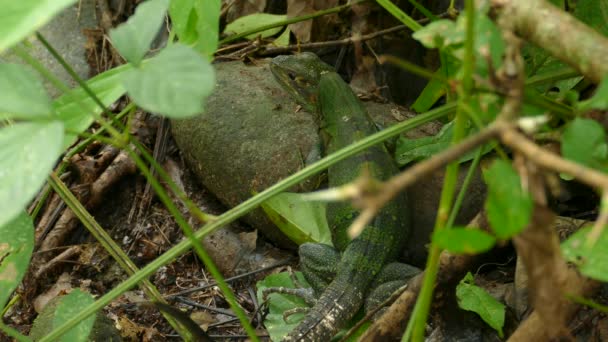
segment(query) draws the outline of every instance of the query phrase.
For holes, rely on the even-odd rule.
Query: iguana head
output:
[[[302,106],[308,111],[312,113],[316,113],[316,108],[319,82],[322,74],[326,72],[334,72],[333,68],[322,61],[315,53],[306,52],[296,55],[284,55],[273,58],[270,64],[271,71],[281,86]]]

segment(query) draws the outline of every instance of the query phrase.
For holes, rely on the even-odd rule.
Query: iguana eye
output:
[[[288,72],[288,77],[292,80],[296,80],[297,76],[296,74],[292,72]]]

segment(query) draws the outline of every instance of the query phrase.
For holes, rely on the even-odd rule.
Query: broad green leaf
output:
[[[592,120],[588,119],[577,118],[567,124],[562,135],[562,140],[561,149],[562,155],[566,158],[592,168],[602,171],[608,171],[608,165],[607,161],[608,151],[608,147],[604,130],[600,124]]]
[[[80,312],[94,302],[93,298],[90,294],[83,292],[79,289],[75,289],[67,295],[61,298],[59,303],[56,308],[53,320],[53,326],[56,328],[75,316],[79,315]],[[80,322],[63,335],[60,341],[71,342],[87,341],[92,328],[95,321],[96,315],[91,315]]]
[[[273,41],[274,45],[279,46],[287,46],[289,45],[290,37],[290,31],[288,26],[279,37],[278,37]]]
[[[440,49],[446,47],[446,46],[462,44],[464,40],[464,31],[457,28],[456,23],[450,20],[443,19],[432,22],[421,29],[413,33],[412,37],[428,48],[436,48]]]
[[[172,28],[177,34],[181,43],[191,46],[195,50],[210,58],[217,48],[219,35],[219,23],[221,4],[221,0],[209,0],[205,1],[195,0],[171,0],[169,11],[172,22]]]
[[[442,127],[441,131],[434,136],[422,137],[424,138],[411,139],[401,136],[398,139],[396,145],[395,158],[399,166],[403,166],[413,161],[417,161],[429,158],[438,153],[446,149],[451,145],[453,133],[453,121]],[[466,161],[471,160],[475,157],[477,150],[472,150],[462,156],[458,161],[462,163]],[[494,144],[485,144],[482,148],[484,154],[488,152],[493,148]],[[470,133],[473,133],[475,130],[471,128]]]
[[[0,128],[0,227],[13,220],[33,198],[45,181],[61,153],[61,145],[63,138],[63,124],[59,122],[47,122],[43,123],[18,123]]]
[[[272,341],[280,341],[288,333],[293,330],[304,317],[304,313],[297,313],[289,316],[286,323],[283,318],[283,313],[288,310],[298,307],[306,308],[307,306],[303,299],[296,296],[276,293],[271,293],[268,298],[268,314],[265,319],[264,324],[270,336]],[[296,284],[294,284],[288,272],[277,273],[270,275],[257,283],[257,296],[259,304],[263,302],[262,291],[267,288],[285,287],[286,288],[296,288]],[[295,272],[295,276],[302,287],[310,287],[303,276],[301,272]]]
[[[501,160],[496,160],[488,170],[484,172],[484,179],[488,186],[488,194],[486,200],[485,206],[490,223],[497,237],[501,239],[508,239],[523,230],[530,220],[533,207],[533,202],[530,195],[521,188],[520,178],[508,162]]]
[[[438,230],[433,233],[433,241],[441,248],[457,254],[475,254],[482,253],[489,250],[494,246],[496,239],[492,236],[485,232],[480,230],[461,227],[456,227],[449,229],[444,229]]]
[[[327,222],[325,214],[326,207],[325,203],[303,200],[301,194],[293,193],[282,193],[266,201],[261,205],[266,214],[281,231],[293,241],[299,245],[305,242],[317,242],[332,245],[331,234]]]
[[[502,35],[492,20],[480,12],[476,12],[475,41],[474,51],[476,56],[475,64],[478,74],[485,77],[489,74],[490,70],[486,56],[488,56],[492,64],[491,66],[495,69],[499,68],[502,64],[502,60],[504,55],[505,45],[502,38]],[[464,35],[466,22],[466,15],[458,16],[457,25]],[[454,50],[454,55],[462,60],[464,57],[464,47]]]
[[[0,66],[0,112],[6,112],[8,118],[20,118],[25,119],[39,117],[46,117],[50,116],[52,108],[50,99],[41,81],[32,70],[18,64],[1,63]]]
[[[0,0],[0,7],[1,11],[0,18],[0,52],[1,53],[36,31],[52,19],[57,14],[72,4],[76,3],[76,0]]]
[[[581,101],[576,108],[583,111],[593,109],[598,109],[603,110],[608,109],[608,77],[604,77],[603,79],[597,88],[594,95],[590,98],[584,101]]]
[[[64,123],[66,132],[62,146],[63,150],[68,147],[77,139],[77,134],[82,132],[88,128],[94,121],[94,115],[100,114],[102,110],[86,92],[82,88],[78,87],[54,100],[53,105],[54,110],[60,120]],[[125,92],[122,82],[122,74],[133,68],[128,64],[126,64],[102,73],[87,81],[89,87],[106,107],[118,100]]]
[[[503,333],[502,329],[504,325],[505,311],[505,305],[499,302],[493,297],[487,293],[484,289],[474,285],[474,280],[472,274],[469,272],[460,282],[456,289],[456,294],[459,307],[464,310],[476,312],[489,326],[496,330],[501,338],[503,337]]]
[[[123,77],[123,83],[128,93],[137,104],[148,111],[174,118],[180,118],[192,116],[202,112],[204,99],[212,92],[215,82],[215,76],[213,68],[206,59],[187,46],[179,44],[173,44],[163,50],[156,56],[148,60],[138,68],[127,71]]]
[[[169,4],[169,0],[148,0],[137,7],[135,13],[129,18],[127,22],[120,25],[115,29],[111,30],[109,34],[113,45],[128,62],[138,66],[143,58],[150,48],[152,42],[158,33],[164,20],[165,14]]]
[[[256,13],[245,16],[239,18],[226,26],[224,33],[229,34],[238,34],[259,27],[272,24],[286,20],[287,16],[285,15],[270,14],[264,13]],[[274,35],[281,31],[282,27],[276,27],[278,28],[269,29],[262,32],[250,35],[245,38],[249,39],[254,39],[259,35],[264,38]]]
[[[34,246],[34,228],[32,220],[26,212],[22,211],[13,220],[0,226],[0,309],[5,306],[12,293],[21,282],[27,270]]]
[[[608,281],[608,249],[605,248],[608,246],[608,230],[606,226],[602,227],[602,232],[597,240],[589,240],[588,235],[593,226],[587,226],[577,231],[561,244],[561,249],[565,259],[577,265],[581,273],[586,276],[604,282]]]

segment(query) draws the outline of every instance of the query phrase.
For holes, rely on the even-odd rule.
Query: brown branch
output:
[[[510,124],[503,121],[498,121],[478,133],[464,140],[460,143],[426,160],[415,165],[403,172],[395,176],[382,184],[370,184],[369,187],[379,189],[371,192],[363,190],[363,196],[354,199],[356,207],[364,208],[361,213],[353,223],[349,230],[349,234],[351,237],[359,235],[362,230],[382,207],[397,194],[408,186],[420,180],[424,176],[456,160],[466,153],[487,142],[497,137],[501,131],[511,126]],[[368,186],[363,185],[364,188],[368,188]]]
[[[509,20],[516,33],[525,39],[544,49],[560,60],[570,65],[594,82],[599,83],[604,75],[608,73],[608,39],[590,27],[579,21],[574,17],[544,0],[492,0],[492,5],[496,14]]]
[[[542,148],[533,142],[521,133],[513,129],[508,129],[500,132],[500,139],[502,143],[522,154],[527,158],[546,169],[568,174],[580,181],[592,187],[599,188],[604,192],[608,191],[608,176],[603,173],[563,158],[554,153]]]

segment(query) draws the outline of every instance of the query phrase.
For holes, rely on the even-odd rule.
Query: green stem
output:
[[[28,337],[23,335],[18,331],[10,326],[6,325],[0,319],[0,330],[5,332],[8,335],[20,342],[31,342],[32,340]]]
[[[467,120],[464,111],[464,105],[468,103],[473,86],[473,74],[475,63],[474,45],[475,41],[475,15],[474,0],[465,0],[466,27],[465,50],[463,65],[463,77],[458,109],[456,114],[452,144],[456,144],[465,136]],[[421,290],[412,317],[413,322],[412,329],[412,341],[423,341],[426,323],[429,313],[439,266],[439,259],[441,250],[432,240]],[[447,228],[446,223],[452,207],[457,179],[459,166],[458,162],[453,162],[447,166],[439,207],[434,229],[436,231]],[[407,338],[405,333],[403,341]]]
[[[157,179],[153,177],[150,170],[145,164],[138,154],[130,149],[128,151],[130,156],[136,163],[140,171],[144,174],[164,206],[168,209],[186,236],[193,247],[196,253],[203,262],[207,269],[216,281],[218,286],[224,295],[230,306],[243,325],[249,336],[254,341],[258,341],[255,330],[249,322],[249,319],[238,303],[235,296],[224,279],[221,273],[217,268],[212,259],[204,249],[201,242],[201,238],[196,237],[192,229],[183,216],[164,190],[162,186]]]
[[[448,104],[393,126],[363,139],[328,156],[288,177],[219,216],[213,221],[206,224],[194,234],[196,239],[201,239],[212,232],[244,215],[272,197],[284,191],[341,160],[347,158],[383,141],[426,123],[452,113],[455,108],[455,104]],[[57,338],[78,323],[81,317],[87,317],[99,310],[142,280],[150,276],[159,268],[167,264],[188,250],[191,245],[190,240],[184,240],[179,243],[123,282],[104,295],[80,313],[79,317],[70,319],[59,327],[51,334],[45,337],[41,342],[51,341]]]
[[[54,172],[49,178],[49,183],[61,198],[63,199],[74,214],[93,236],[118,263],[125,272],[130,275],[136,274],[138,270],[136,266],[102,227],[96,221],[67,187],[57,176]],[[158,290],[149,280],[145,279],[142,283],[142,288],[149,297],[155,300],[164,302],[164,299]],[[169,315],[164,315],[175,330],[179,332],[181,336],[187,336],[188,332],[182,329],[180,325]],[[79,322],[85,318],[81,316],[76,316]]]

